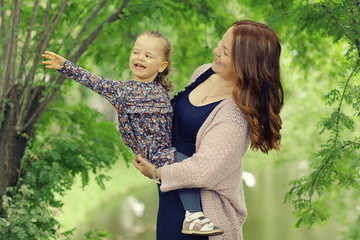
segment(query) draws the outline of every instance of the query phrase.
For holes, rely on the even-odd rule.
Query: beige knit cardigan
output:
[[[247,214],[243,191],[242,178],[242,159],[249,146],[250,141],[249,132],[249,126],[242,112],[231,97],[229,97],[221,102],[210,114],[199,130],[196,141],[196,154],[180,163],[164,166],[161,172],[162,178],[161,191],[165,192],[177,189],[188,188],[201,188],[201,197],[202,205],[205,216],[212,220],[218,226],[224,230],[224,235],[209,237],[209,240],[242,240],[242,226],[246,218]],[[193,75],[190,82],[194,81],[199,75],[211,66],[207,64],[198,68]]]

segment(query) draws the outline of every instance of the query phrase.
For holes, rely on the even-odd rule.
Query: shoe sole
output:
[[[182,232],[184,234],[192,235],[205,236],[215,236],[220,235],[224,233],[224,231],[219,229],[219,230],[203,231],[186,230],[183,229]]]

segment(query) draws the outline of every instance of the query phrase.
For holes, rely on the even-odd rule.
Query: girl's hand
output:
[[[42,58],[43,57],[50,59],[50,61],[45,61],[41,62],[46,66],[44,67],[50,69],[54,69],[58,70],[62,68],[66,60],[65,58],[52,52],[46,51],[42,54]]]
[[[137,156],[133,159],[134,165],[143,175],[151,179],[152,179],[153,170],[155,166],[153,165],[146,159],[140,155],[135,155]],[[160,171],[158,170],[162,169],[160,167],[157,171],[157,177],[161,178],[161,176],[159,176]]]

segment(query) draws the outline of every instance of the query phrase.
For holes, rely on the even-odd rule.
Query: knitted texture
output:
[[[209,237],[209,240],[242,240],[242,225],[246,218],[247,212],[244,198],[242,180],[242,159],[249,146],[250,140],[249,126],[243,114],[231,97],[229,97],[220,103],[212,112],[202,126],[197,134],[196,149],[196,154],[180,163],[164,166],[161,171],[162,179],[161,191],[169,191],[184,188],[201,188],[201,197],[202,205],[205,216],[212,220],[215,224],[224,230],[224,234],[220,236],[215,236]],[[206,65],[200,67],[193,75],[190,84],[200,74],[210,66]]]

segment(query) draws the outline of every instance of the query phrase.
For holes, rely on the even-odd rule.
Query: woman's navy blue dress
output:
[[[214,73],[211,68],[197,78],[197,80],[187,87],[172,99],[172,103],[174,108],[172,145],[174,147],[180,152],[188,156],[192,156],[195,152],[196,135],[197,135],[199,129],[213,109],[220,103],[220,101],[199,107],[192,105],[189,100],[189,93],[196,87]],[[208,240],[207,236],[205,237],[182,234],[181,231],[183,222],[185,215],[185,211],[179,197],[178,191],[161,192],[159,188],[159,205],[157,221],[157,240]]]

